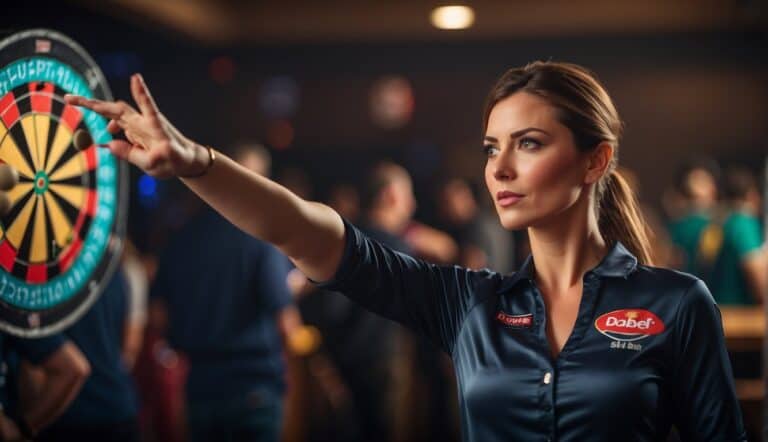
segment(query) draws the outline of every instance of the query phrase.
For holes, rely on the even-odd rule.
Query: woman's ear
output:
[[[588,166],[585,177],[585,184],[592,184],[598,181],[606,172],[613,158],[614,152],[613,146],[608,142],[601,142],[589,155],[589,159]]]

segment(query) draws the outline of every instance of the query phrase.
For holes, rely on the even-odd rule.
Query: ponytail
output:
[[[619,240],[631,253],[637,257],[639,263],[645,265],[653,265],[649,237],[649,231],[641,213],[635,194],[627,182],[618,171],[614,170],[604,179],[604,183],[599,192],[598,204],[599,216],[599,230],[609,245]]]

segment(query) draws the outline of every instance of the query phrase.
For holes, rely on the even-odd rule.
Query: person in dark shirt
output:
[[[123,335],[128,312],[128,286],[122,271],[118,269],[109,280],[103,292],[86,314],[62,333],[81,350],[92,367],[90,376],[69,408],[53,424],[40,434],[39,441],[101,440],[122,441],[138,441],[140,437],[137,417],[138,407],[135,386],[123,357]]]
[[[63,413],[75,398],[90,373],[90,365],[79,349],[72,343],[59,334],[41,338],[20,338],[0,332],[0,440],[31,439]],[[19,376],[19,366],[29,367],[24,376]]]
[[[335,429],[337,434],[344,433],[347,440],[364,441],[391,441],[394,434],[395,414],[392,391],[396,388],[393,370],[395,365],[393,359],[403,353],[396,344],[405,337],[394,323],[371,312],[339,293],[330,291],[318,291],[302,299],[302,317],[308,322],[318,326],[324,337],[324,346],[351,395],[350,414],[343,421],[344,430]],[[381,162],[368,170],[361,197],[364,229],[367,234],[393,249],[405,253],[412,253],[410,247],[401,239],[401,235],[413,215],[416,205],[410,177],[405,169],[393,163]],[[411,403],[406,408],[409,413],[415,404]]]
[[[249,236],[212,210],[205,208],[172,237],[159,260],[157,276],[151,288],[150,297],[156,308],[160,306],[167,316],[169,345],[187,355],[190,365],[186,386],[188,437],[193,441],[279,440],[285,391],[283,349],[283,340],[289,332],[291,321],[295,325],[296,310],[292,303],[286,280],[290,262],[272,246]],[[249,165],[250,150],[238,150],[238,160]]]
[[[557,62],[536,62],[505,72],[490,92],[484,114],[485,181],[505,229],[527,229],[532,252],[522,269],[511,275],[431,264],[394,251],[365,236],[325,205],[303,200],[280,185],[237,166],[232,160],[181,135],[160,113],[140,75],[132,77],[131,86],[139,111],[124,104],[67,96],[68,103],[85,106],[111,119],[110,129],[124,131],[129,141],[111,141],[107,148],[157,177],[180,176],[186,185],[245,232],[278,246],[306,276],[356,299],[371,310],[422,333],[453,358],[458,385],[463,439],[467,441],[549,440],[664,440],[674,424],[683,440],[746,440],[718,310],[705,284],[693,276],[651,266],[647,237],[631,190],[616,169],[622,122],[607,92],[591,72],[577,65]]]
[[[768,292],[768,247],[761,228],[759,216],[761,207],[761,198],[756,180],[746,168],[734,167],[726,171],[724,183],[725,197],[728,211],[718,226],[721,239],[716,257],[716,265],[709,281],[715,300],[722,305],[751,305],[761,303]]]

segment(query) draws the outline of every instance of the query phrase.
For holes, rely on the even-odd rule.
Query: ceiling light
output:
[[[440,29],[452,30],[469,28],[474,23],[474,13],[473,9],[467,6],[442,6],[434,9],[430,15],[430,20],[433,25],[434,26]]]

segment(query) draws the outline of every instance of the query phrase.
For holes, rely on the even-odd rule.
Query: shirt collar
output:
[[[587,273],[593,273],[599,277],[605,278],[610,277],[620,277],[625,278],[636,269],[638,262],[636,257],[630,252],[626,248],[622,243],[617,241],[598,265]],[[521,281],[532,282],[534,269],[533,256],[529,255],[521,266],[520,270],[505,278],[500,286],[499,291],[508,291]]]

